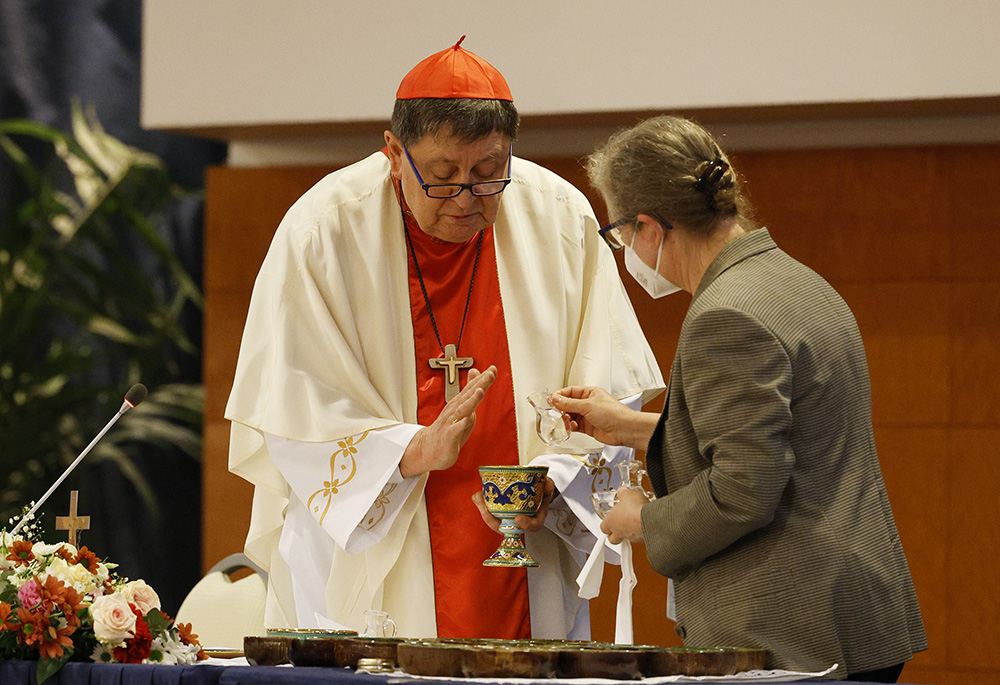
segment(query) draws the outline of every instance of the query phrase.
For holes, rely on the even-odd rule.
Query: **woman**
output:
[[[631,411],[600,388],[568,387],[553,396],[554,405],[571,414],[575,428],[607,443],[647,449],[647,468],[657,499],[648,502],[636,491],[624,490],[601,526],[613,541],[643,541],[652,567],[673,580],[678,634],[691,646],[741,646],[767,649],[769,667],[817,672],[837,663],[836,678],[895,682],[905,661],[927,646],[916,595],[891,512],[874,445],[867,363],[857,324],[843,299],[819,276],[778,249],[765,228],[755,229],[734,168],[709,133],[691,121],[662,115],[616,135],[589,159],[588,172],[616,221],[601,232],[613,249],[624,249],[626,268],[654,299],[682,289],[694,296],[681,330],[662,415]]]

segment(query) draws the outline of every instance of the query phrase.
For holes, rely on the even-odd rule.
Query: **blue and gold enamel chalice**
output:
[[[513,521],[517,515],[533,516],[539,511],[544,495],[544,488],[548,467],[544,466],[480,466],[479,471],[483,486],[483,493],[487,510],[501,521],[500,531],[504,536],[499,548],[482,564],[488,566],[517,567],[539,565],[529,554],[524,545],[523,532]]]

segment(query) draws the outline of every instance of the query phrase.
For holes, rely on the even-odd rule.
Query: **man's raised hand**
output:
[[[497,370],[495,366],[491,366],[482,373],[475,369],[470,369],[465,387],[450,401],[445,406],[432,424],[422,428],[415,434],[404,452],[400,465],[400,473],[405,478],[425,472],[450,468],[457,460],[461,447],[465,444],[475,425],[475,411],[496,378]]]

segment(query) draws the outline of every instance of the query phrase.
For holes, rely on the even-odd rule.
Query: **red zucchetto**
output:
[[[478,56],[462,48],[463,35],[455,45],[428,57],[416,65],[402,80],[396,94],[396,99],[437,98],[460,98],[491,99],[513,101],[512,95],[504,78],[496,68]]]

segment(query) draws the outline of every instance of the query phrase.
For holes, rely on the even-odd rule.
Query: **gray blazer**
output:
[[[863,344],[854,317],[842,298],[817,274],[779,250],[764,228],[729,242],[707,269],[685,318],[670,375],[666,404],[647,451],[647,469],[658,498],[641,509],[647,556],[656,571],[675,580],[677,632],[688,646],[742,646],[768,649],[768,667],[812,671],[838,664],[837,677],[902,663],[927,646],[917,598],[888,501],[874,444],[869,376]]]

